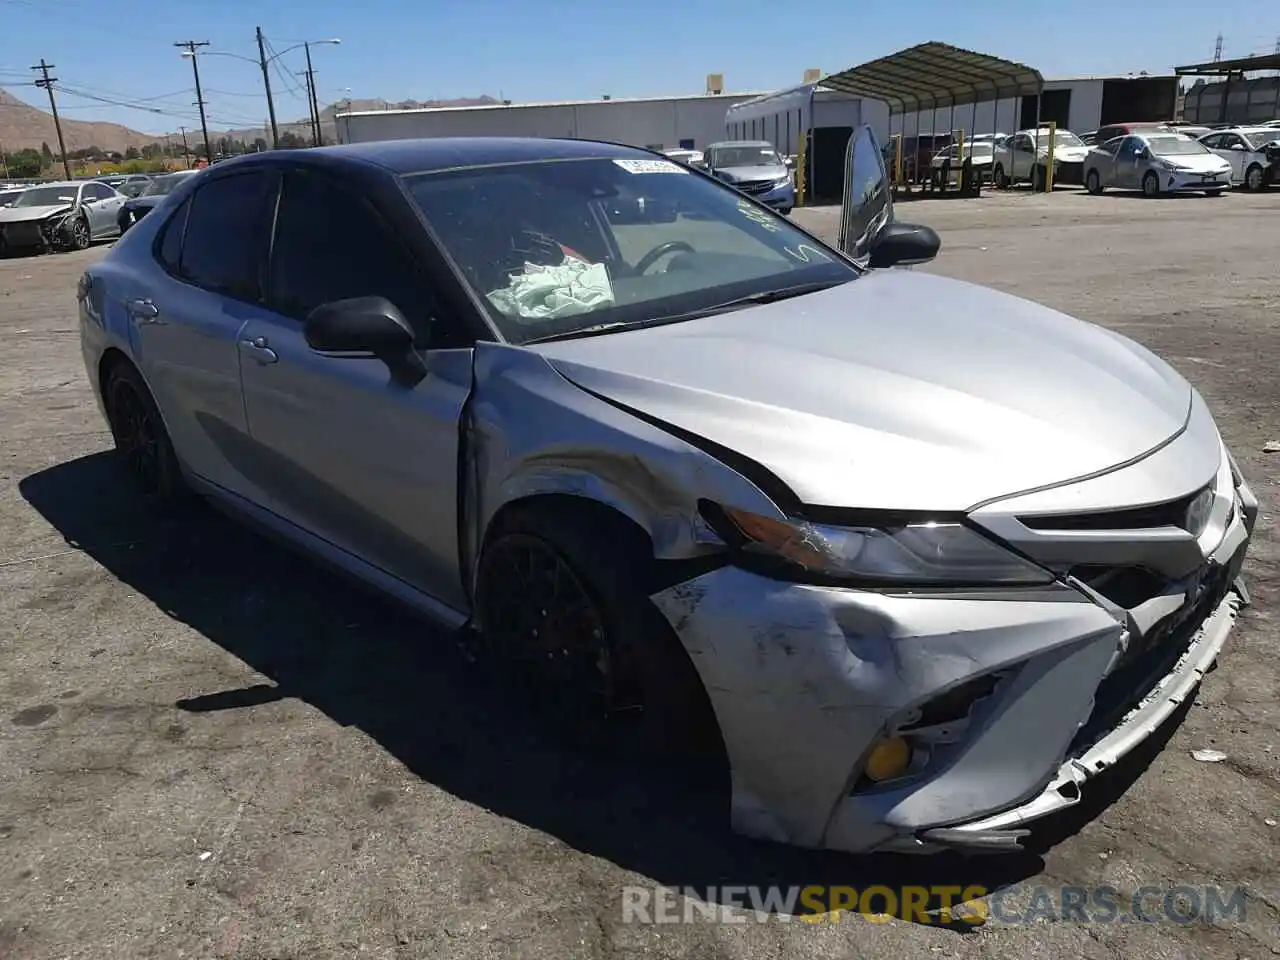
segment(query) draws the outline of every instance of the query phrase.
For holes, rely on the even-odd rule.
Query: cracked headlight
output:
[[[791,578],[888,585],[959,586],[1052,584],[1055,575],[960,522],[928,522],[857,526],[835,526],[796,519],[778,520],[731,508],[707,505],[703,511],[706,521],[737,554],[745,566],[765,567],[764,572],[789,574]]]

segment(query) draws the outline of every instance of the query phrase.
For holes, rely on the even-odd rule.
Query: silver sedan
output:
[[[85,368],[122,456],[146,499],[172,510],[194,491],[472,637],[477,653],[560,729],[689,785],[715,786],[735,829],[755,837],[847,851],[1014,847],[1034,820],[1079,801],[1084,784],[1151,734],[1193,690],[1222,647],[1245,594],[1238,578],[1258,507],[1197,391],[1171,367],[1125,337],[1002,293],[893,265],[927,262],[940,247],[932,230],[896,222],[880,149],[866,127],[851,142],[839,250],[716,179],[648,151],[580,140],[436,139],[265,153],[228,161],[179,186],[80,279],[78,301]]]
[[[1226,191],[1231,185],[1231,165],[1193,138],[1173,131],[1157,131],[1114,138],[1091,149],[1084,161],[1084,183],[1090,193],[1099,194],[1109,187],[1138,190],[1151,197],[1163,194],[1196,192],[1216,196]]]

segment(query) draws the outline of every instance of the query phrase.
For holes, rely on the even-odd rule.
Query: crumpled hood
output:
[[[41,220],[58,213],[66,212],[72,209],[72,204],[56,204],[52,205],[25,207],[14,207],[0,208],[0,223],[11,223]]]
[[[766,165],[723,167],[715,169],[716,175],[724,175],[734,182],[752,181],[775,180],[790,176],[790,169],[783,165],[770,164]]]
[[[806,504],[892,510],[965,510],[985,501],[1107,470],[1150,452],[1181,430],[1190,410],[1192,387],[1173,369],[1133,341],[1031,302],[971,284],[913,271],[884,270],[819,293],[684,323],[532,346],[578,386],[735,451],[767,467]]]

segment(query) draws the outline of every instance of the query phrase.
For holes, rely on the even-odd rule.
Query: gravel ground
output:
[[[1166,356],[1202,390],[1263,505],[1247,574],[1256,600],[1190,709],[1152,746],[1098,785],[1075,812],[1045,828],[1037,850],[1016,857],[865,859],[807,853],[717,836],[648,807],[643,787],[583,765],[542,742],[429,627],[302,560],[214,516],[171,527],[142,514],[118,479],[78,355],[73,289],[78,273],[103,250],[0,262],[0,958],[554,958],[643,956],[688,958],[1066,956],[1096,958],[1251,957],[1280,953],[1280,826],[1280,662],[1276,657],[1278,455],[1262,449],[1280,436],[1280,288],[1274,254],[1280,193],[1157,201],[1065,191],[1051,196],[995,195],[978,200],[901,203],[897,216],[934,225],[945,241],[933,271],[998,287],[1115,328]],[[1245,886],[1244,916],[1197,923],[990,922],[978,927],[846,917],[840,922],[623,924],[623,887],[789,884],[953,884],[1008,888],[1008,904],[1027,904],[1033,885],[1114,886],[1122,903],[1142,886]],[[796,218],[828,237],[838,221],[835,210],[797,210]],[[1192,749],[1221,750],[1221,763],[1195,762]]]

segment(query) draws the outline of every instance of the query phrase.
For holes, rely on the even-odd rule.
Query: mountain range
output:
[[[28,148],[38,149],[46,142],[57,152],[57,135],[52,115],[0,88],[0,148],[7,152]],[[130,147],[141,148],[149,144],[164,142],[167,135],[176,144],[180,135],[177,131],[167,134],[143,133],[120,124],[77,120],[64,118],[60,120],[68,153],[94,146],[106,151],[122,153]],[[323,134],[328,141],[336,139],[334,117],[338,112],[488,105],[501,102],[492,96],[447,100],[407,100],[396,102],[379,99],[349,99],[323,107],[320,112]],[[258,137],[270,140],[265,127],[229,130],[209,128],[211,141],[223,137],[251,142]],[[310,122],[306,119],[277,123],[280,133],[291,132],[306,139],[310,139]],[[194,147],[200,136],[198,126],[188,126],[187,131],[188,142]]]

